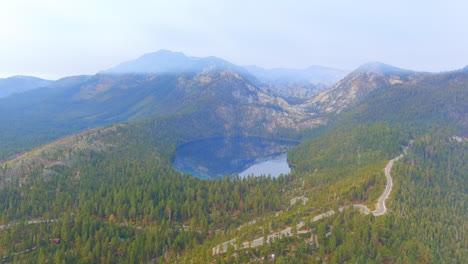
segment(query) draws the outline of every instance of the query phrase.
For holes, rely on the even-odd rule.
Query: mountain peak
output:
[[[390,74],[407,73],[411,71],[407,70],[406,70],[399,68],[386,64],[379,62],[371,62],[364,64],[357,68],[357,72],[377,73],[386,74]]]
[[[112,74],[135,73],[139,73],[146,74],[151,73],[166,72],[170,72],[174,70],[182,65],[187,63],[190,59],[181,52],[174,52],[167,50],[160,50],[156,52],[147,53],[141,56],[134,60],[127,61],[107,70],[103,71],[103,73]]]
[[[197,57],[190,57],[181,52],[175,52],[163,49],[156,52],[147,53],[133,60],[127,61],[107,70],[100,72],[106,74],[147,74],[170,73],[192,73],[199,72],[205,69],[234,69],[239,70],[239,67],[236,66],[227,61],[213,56],[201,58]]]
[[[146,53],[147,54],[183,54],[185,53],[174,51],[173,51],[166,49],[161,49],[159,50],[154,52]]]
[[[137,60],[148,59],[164,59],[187,58],[187,57],[184,53],[180,52],[176,52],[164,49],[161,49],[161,50],[154,52],[146,53],[139,57]]]

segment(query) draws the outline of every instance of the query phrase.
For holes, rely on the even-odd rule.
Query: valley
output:
[[[334,69],[311,67],[304,70],[267,69],[238,66],[216,57],[198,58],[164,50],[145,55],[90,76],[68,77],[31,90],[9,95],[0,99],[0,243],[1,260],[8,263],[119,263],[247,263],[266,262],[273,253],[278,263],[423,263],[462,262],[467,259],[466,220],[467,181],[466,142],[468,127],[467,110],[468,72],[466,68],[451,72],[433,73],[414,72],[379,63],[366,64],[349,73]],[[291,173],[276,176],[225,176],[240,172],[259,162],[276,159],[286,154]],[[61,238],[59,246],[48,242],[55,238]]]

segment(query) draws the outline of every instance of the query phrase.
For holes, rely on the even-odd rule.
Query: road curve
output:
[[[397,161],[403,157],[403,153],[397,157],[389,161],[384,170],[387,181],[387,183],[384,191],[380,197],[379,197],[377,205],[376,210],[372,211],[373,216],[379,216],[385,214],[387,210],[385,203],[385,201],[388,197],[389,196],[393,186],[393,181],[390,172],[393,165],[395,161]]]
[[[377,205],[376,210],[372,211],[366,206],[361,204],[353,205],[353,207],[358,209],[367,214],[371,213],[375,216],[380,216],[386,213],[387,209],[385,204],[385,200],[389,197],[393,186],[393,181],[390,172],[393,166],[393,164],[404,156],[404,153],[392,159],[389,162],[384,169],[385,176],[387,181],[385,189],[381,196],[379,197]],[[241,244],[241,248],[251,248],[260,246],[264,244],[283,235],[290,236],[292,233],[292,229],[293,228],[289,227],[279,232],[268,235],[266,240],[262,237],[253,240],[249,242],[244,242]],[[214,255],[226,252],[230,243],[232,245],[234,250],[238,249],[235,243],[237,239],[235,237],[234,239],[227,241],[216,246],[212,248],[212,254]],[[328,217],[336,213],[331,209],[330,211],[318,215],[313,218],[311,222],[315,222],[325,217]],[[297,225],[297,229],[301,229],[304,224],[305,223],[301,222]],[[341,212],[348,207],[340,207],[339,210]],[[404,147],[404,152],[406,154],[408,147]]]
[[[385,176],[387,181],[385,189],[381,196],[379,197],[378,202],[376,206],[376,210],[372,211],[366,206],[361,204],[354,205],[353,204],[354,208],[360,209],[363,213],[367,214],[371,213],[375,216],[380,216],[386,213],[387,211],[386,204],[385,206],[385,201],[389,196],[391,192],[393,185],[393,181],[390,173],[391,169],[393,166],[393,164],[404,156],[404,154],[401,154],[393,159],[389,161],[389,162],[384,169]],[[404,147],[404,153],[406,153],[408,147]]]

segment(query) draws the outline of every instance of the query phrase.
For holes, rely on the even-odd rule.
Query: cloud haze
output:
[[[217,56],[241,65],[254,64],[265,67],[286,67],[301,68],[313,65],[321,65],[346,69],[352,69],[367,61],[379,61],[405,68],[430,71],[442,71],[463,67],[468,63],[468,18],[465,13],[468,8],[468,2],[455,0],[441,1],[422,0],[408,1],[335,0],[307,1],[249,1],[245,0],[231,1],[200,0],[196,1],[178,0],[165,1],[53,0],[17,0],[1,2],[0,7],[0,76],[28,74],[51,78],[76,74],[92,74],[143,54],[161,49],[180,51],[192,56]]]

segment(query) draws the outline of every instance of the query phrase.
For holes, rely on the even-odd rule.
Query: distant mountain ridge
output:
[[[409,74],[413,72],[414,71],[402,69],[394,66],[379,62],[368,62],[358,67],[355,71],[356,72],[376,73],[385,74]]]
[[[152,72],[99,73],[93,76],[78,76],[61,79],[48,87],[0,99],[0,179],[2,218],[0,227],[5,233],[0,240],[0,253],[4,262],[43,263],[58,260],[69,263],[78,261],[120,263],[146,262],[185,263],[263,262],[294,263],[427,263],[466,263],[464,231],[467,217],[466,144],[462,139],[468,137],[468,69],[436,73],[414,72],[379,63],[363,65],[314,98],[295,104],[290,104],[269,85],[240,69],[211,60],[190,61],[183,57],[181,64],[157,68]],[[292,175],[275,178],[266,177],[226,178],[214,181],[202,180],[174,171],[173,162],[176,148],[187,142],[214,137],[230,137],[244,134],[271,138],[298,139],[303,141],[288,153],[288,162],[295,167]],[[354,204],[374,205],[384,187],[383,169],[390,159],[403,154],[391,170],[394,186],[388,203],[389,215],[377,219],[353,209]],[[212,247],[225,241],[225,254],[213,254]],[[30,151],[30,147],[73,133],[77,133]],[[7,154],[17,154],[18,150],[27,151],[3,162]],[[314,131],[305,131],[326,123],[330,124]],[[181,68],[179,72],[167,70]]]
[[[187,57],[181,53],[161,51],[145,55],[137,59],[92,76],[79,76],[62,79],[46,89],[39,89],[29,96],[16,96],[10,100],[0,100],[0,137],[8,140],[0,143],[5,145],[3,149],[19,147],[23,144],[15,141],[15,134],[21,134],[34,129],[38,132],[34,135],[28,134],[29,137],[42,137],[46,140],[84,129],[119,122],[174,115],[196,121],[201,126],[216,126],[218,135],[237,135],[270,133],[289,130],[295,131],[320,125],[324,120],[315,118],[313,114],[304,112],[275,94],[269,93],[264,90],[260,81],[243,68],[214,57],[202,58]],[[46,133],[52,128],[55,134]],[[147,68],[146,72],[140,71]]]
[[[276,68],[269,69],[263,68],[256,66],[244,66],[247,70],[257,77],[260,81],[267,82],[281,82],[285,83],[302,81],[306,81],[312,84],[322,84],[329,85],[335,83],[347,75],[348,71],[347,71],[321,66],[314,65],[304,69],[298,69]]]
[[[349,72],[341,70],[320,66],[313,66],[303,69],[293,69],[279,68],[267,69],[255,66],[243,66],[263,83],[262,87],[265,91],[275,93],[281,96],[289,102],[294,104],[301,103],[311,98],[320,92],[325,90],[344,77]]]
[[[145,54],[134,60],[127,61],[109,69],[100,72],[100,74],[183,74],[191,74],[200,72],[204,70],[229,69],[240,73],[252,83],[259,87],[265,92],[270,93],[274,93],[293,103],[303,101],[311,98],[317,93],[326,89],[330,85],[335,83],[346,75],[346,71],[339,70],[320,66],[314,66],[304,69],[265,69],[255,66],[239,66],[219,58],[215,57],[195,57],[187,56],[181,52],[174,52],[167,50],[162,50]]]
[[[43,79],[35,77],[29,76],[11,76],[13,77],[3,78],[0,79],[0,98],[8,96],[15,93],[19,93],[38,88],[47,86],[53,83],[53,81]]]
[[[209,57],[190,57],[181,52],[174,52],[167,50],[158,50],[160,51],[145,54],[136,59],[125,62],[106,70],[100,72],[100,74],[164,74],[198,73],[203,70],[228,69],[244,72],[242,73],[246,74],[248,73],[243,68],[224,60],[213,56]]]
[[[133,61],[126,62],[93,76],[72,76],[50,83],[47,88],[34,90],[7,98],[0,99],[0,147],[6,155],[12,154],[19,150],[88,128],[114,123],[166,116],[169,120],[173,118],[194,122],[202,130],[208,126],[216,127],[214,135],[247,135],[300,133],[300,131],[322,125],[334,119],[338,114],[359,102],[366,100],[373,92],[384,90],[393,86],[406,85],[434,86],[465,81],[460,79],[465,71],[456,71],[440,74],[422,73],[404,70],[380,63],[371,63],[362,66],[346,76],[329,89],[322,91],[328,87],[315,85],[301,79],[286,84],[265,79],[261,80],[244,68],[215,57],[199,58],[185,56],[183,53],[164,51],[146,54]],[[28,140],[23,140],[22,134],[27,134]],[[180,121],[183,126],[189,122]],[[34,135],[28,132],[35,130]]]

